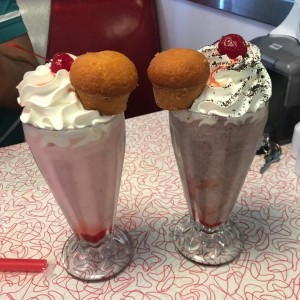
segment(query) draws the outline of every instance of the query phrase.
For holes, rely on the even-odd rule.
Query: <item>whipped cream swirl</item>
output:
[[[193,103],[191,110],[199,113],[211,115],[217,115],[227,117],[238,117],[243,115],[248,112],[255,112],[260,108],[265,106],[271,95],[271,79],[265,68],[262,64],[260,51],[258,47],[248,42],[247,44],[248,50],[245,57],[239,56],[235,59],[231,59],[226,55],[220,55],[217,49],[217,44],[205,47],[199,50],[202,53],[207,57],[210,65],[210,76],[204,89],[200,96]]]
[[[28,72],[25,74],[23,79],[17,87],[19,92],[18,103],[24,108],[20,118],[22,122],[44,129],[50,129],[57,130],[81,128],[108,121],[113,116],[101,116],[97,110],[85,110],[79,100],[69,79],[69,72],[63,69],[55,73],[51,72],[50,67],[50,63],[38,66],[36,70]]]

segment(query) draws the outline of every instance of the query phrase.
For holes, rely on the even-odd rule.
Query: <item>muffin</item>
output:
[[[130,94],[136,87],[138,82],[138,76],[136,68],[133,62],[127,57],[121,53],[114,51],[106,50],[106,51],[86,53],[78,57],[71,66],[70,73],[70,80],[83,106],[87,110],[98,110],[103,115],[115,115],[124,112],[127,106],[127,102]]]
[[[209,77],[210,71],[209,64],[206,57],[201,53],[193,49],[181,48],[173,48],[157,54],[155,56],[150,63],[147,71],[149,79],[153,86],[153,91],[156,103],[160,108],[168,110],[180,110],[190,108],[193,102],[202,92]]]

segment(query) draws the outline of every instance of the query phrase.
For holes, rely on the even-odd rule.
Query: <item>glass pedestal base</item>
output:
[[[243,238],[237,226],[231,220],[225,225],[213,228],[209,228],[197,223],[188,215],[179,220],[179,221],[175,227],[174,234],[174,241],[178,250],[183,256],[192,261],[198,263],[211,266],[224,264],[229,262],[238,257],[243,248]]]
[[[83,242],[78,240],[76,236],[72,235],[67,241],[64,246],[62,254],[62,264],[66,271],[75,278],[85,281],[95,281],[106,280],[115,276],[127,266],[133,257],[133,246],[130,237],[127,232],[117,227],[115,227],[112,234],[104,238],[96,245]]]

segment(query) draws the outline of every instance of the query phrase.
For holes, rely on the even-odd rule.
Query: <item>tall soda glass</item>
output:
[[[249,168],[252,162],[267,119],[268,108],[264,107],[253,113],[247,113],[240,117],[225,117],[210,115],[206,115],[188,110],[170,111],[169,116],[170,129],[173,147],[188,208],[189,214],[182,218],[176,226],[174,233],[174,240],[177,248],[181,254],[190,260],[207,265],[220,265],[231,261],[239,255],[243,247],[243,238],[236,224],[230,220],[230,216],[246,177]]]
[[[27,124],[23,124],[24,133],[36,163],[54,195],[57,202],[68,222],[74,234],[65,243],[62,254],[62,263],[67,272],[79,279],[88,281],[103,280],[114,276],[124,269],[131,260],[133,251],[131,241],[127,232],[114,225],[122,171],[125,147],[125,123],[124,114],[119,114],[102,123],[80,129],[64,130],[57,131],[37,128]]]

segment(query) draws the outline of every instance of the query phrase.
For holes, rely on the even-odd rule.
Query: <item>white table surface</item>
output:
[[[187,211],[177,168],[171,145],[168,124],[168,112],[163,111],[126,120],[127,143],[121,188],[117,213],[117,223],[129,231],[135,247],[133,260],[127,268],[115,278],[108,281],[95,283],[84,283],[69,276],[60,265],[61,250],[71,231],[52,194],[37,168],[26,143],[16,145],[0,149],[0,257],[17,258],[47,258],[51,266],[46,273],[0,273],[0,300],[24,300],[28,299],[43,300],[77,299],[92,300],[98,299],[129,300],[135,299],[142,300],[174,299],[179,300],[255,299],[273,300],[284,299],[295,300],[300,299],[300,180],[294,172],[295,161],[290,155],[290,145],[284,146],[280,162],[274,164],[262,175],[258,172],[263,163],[263,156],[256,156],[236,204],[232,216],[242,230],[245,240],[245,249],[236,261],[220,267],[210,267],[194,264],[179,255],[176,251],[172,239],[173,226]]]

